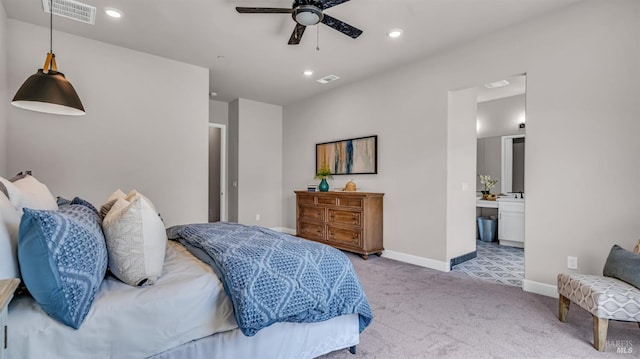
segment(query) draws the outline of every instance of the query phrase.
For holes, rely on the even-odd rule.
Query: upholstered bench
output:
[[[595,275],[571,274],[558,274],[559,309],[559,319],[566,323],[570,302],[575,303],[589,312],[593,315],[594,347],[600,351],[604,351],[606,347],[606,339],[609,319],[622,321],[639,322],[640,327],[640,289],[615,278]]]

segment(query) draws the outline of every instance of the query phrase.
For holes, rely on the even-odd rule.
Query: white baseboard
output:
[[[547,296],[549,297],[558,298],[557,286],[528,280],[524,279],[522,289],[525,291]]]
[[[450,263],[430,259],[394,251],[384,250],[382,255],[383,257],[424,267],[445,272],[450,272]],[[557,286],[524,279],[522,289],[525,291],[550,297],[554,298],[558,298]],[[297,230],[285,227],[274,227],[273,230],[293,235],[297,234],[296,231]]]
[[[382,256],[387,258],[420,266],[445,272],[450,272],[450,263],[446,262],[438,261],[426,258],[388,250],[384,250]]]
[[[416,256],[394,251],[384,250],[382,256],[387,258],[420,266],[445,272],[450,272],[450,262],[443,262],[421,257]],[[297,234],[295,229],[285,227],[274,227],[269,229],[293,235]]]

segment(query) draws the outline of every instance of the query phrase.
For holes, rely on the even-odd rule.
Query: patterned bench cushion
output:
[[[599,318],[603,318],[624,321],[640,322],[640,289],[614,278],[595,275],[571,274],[558,274],[558,293],[562,295]]]

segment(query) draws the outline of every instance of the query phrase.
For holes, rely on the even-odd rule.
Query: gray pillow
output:
[[[28,175],[32,175],[32,171],[28,170],[30,171],[22,171],[17,174],[17,175],[10,179],[10,182],[15,182],[24,178]]]
[[[4,193],[4,194],[8,199],[9,197],[8,191],[5,185],[1,182],[0,183],[0,192]]]
[[[632,285],[640,289],[640,254],[629,251],[617,245],[614,245],[611,250],[605,264],[603,271],[603,275],[606,276],[616,278]]]

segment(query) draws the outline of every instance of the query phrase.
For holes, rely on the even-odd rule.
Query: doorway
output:
[[[499,182],[491,191],[492,195],[496,193],[498,201],[493,202],[480,200],[484,187],[477,177],[476,190],[476,217],[484,217],[483,225],[491,224],[496,230],[480,233],[476,224],[476,251],[477,257],[454,266],[451,271],[459,271],[474,277],[504,284],[521,287],[524,279],[524,198],[524,151],[526,95],[526,74],[501,79],[475,87],[477,94],[476,144],[477,148],[476,175],[487,175]],[[515,209],[522,198],[522,210]],[[498,206],[510,200],[510,205]],[[505,212],[507,208],[515,213]]]
[[[208,192],[209,196],[208,217],[208,222],[227,221],[226,184],[226,126],[221,124],[209,123],[209,181]]]

